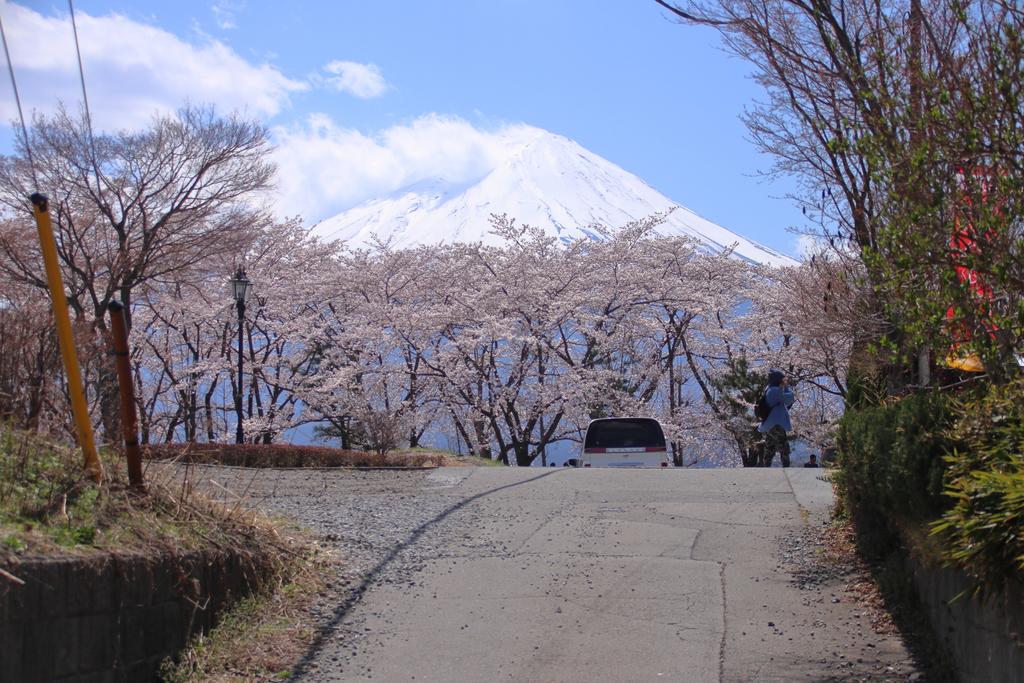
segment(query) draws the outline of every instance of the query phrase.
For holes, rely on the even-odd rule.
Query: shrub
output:
[[[436,453],[395,454],[345,450],[319,446],[284,444],[240,444],[187,443],[183,444],[155,444],[144,447],[143,456],[148,459],[165,460],[176,460],[189,463],[252,467],[436,467],[445,464],[443,455]]]
[[[868,550],[883,551],[904,523],[920,523],[934,519],[946,505],[942,496],[942,475],[948,463],[943,459],[951,445],[946,432],[952,422],[951,398],[938,392],[915,394],[868,409],[847,412],[840,423],[837,444],[839,450],[837,488],[841,506],[872,536],[871,543],[877,546]]]
[[[267,544],[291,543],[250,505],[220,506],[168,474],[150,470],[147,476],[147,492],[143,494],[129,486],[121,453],[100,450],[105,479],[98,483],[86,477],[81,454],[75,447],[29,432],[17,430],[0,421],[0,566],[13,559],[14,554],[25,553],[38,555],[96,551],[149,553],[162,556],[210,546],[244,556],[267,558],[278,553]],[[286,549],[280,559],[292,552]]]
[[[933,526],[933,532],[943,540],[945,557],[949,563],[961,567],[975,582],[976,592],[985,589],[999,591],[1011,578],[1020,581],[1024,576],[1024,379],[1005,386],[994,386],[980,399],[964,403],[960,408],[958,418],[950,434],[957,445],[947,457],[946,494],[952,501],[952,506]]]
[[[0,297],[0,364],[0,419],[7,419],[18,428],[35,431],[49,427],[60,428],[61,414],[53,409],[54,404],[61,405],[60,356],[50,306],[30,292],[12,293],[8,288]]]
[[[897,542],[916,544],[917,539],[908,537],[928,524],[939,546],[935,555],[973,578],[975,592],[999,592],[1008,582],[1024,580],[1024,378],[1003,386],[991,385],[979,391],[954,397],[935,392],[918,394],[868,409],[848,412],[839,423],[837,489],[841,506],[856,520],[865,551],[884,554]]]
[[[72,447],[57,443],[40,435],[15,429],[10,423],[0,422],[0,522],[26,517],[31,518],[41,518],[58,507],[63,495],[80,491],[83,473],[78,453]]]

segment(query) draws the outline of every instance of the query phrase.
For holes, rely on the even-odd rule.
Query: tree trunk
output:
[[[98,363],[96,389],[98,394],[103,438],[106,443],[117,443],[121,433],[120,426],[120,400],[118,382],[115,368],[107,357],[102,357]]]
[[[181,418],[182,412],[182,406],[179,404],[174,415],[170,420],[164,435],[164,443],[169,444],[173,442],[176,428]]]
[[[490,459],[492,458],[492,451],[490,445],[490,440],[486,430],[486,424],[483,420],[475,419],[473,425],[476,438],[474,448],[474,454],[479,457]],[[502,460],[507,466],[508,462],[507,455],[502,452]]]
[[[516,440],[513,444],[513,451],[515,454],[517,465],[521,467],[530,467],[535,456],[530,455],[529,442]]]
[[[216,441],[214,430],[214,423],[212,401],[212,397],[219,381],[215,378],[211,383],[207,391],[204,395],[204,416],[207,435],[207,442],[212,443]]]

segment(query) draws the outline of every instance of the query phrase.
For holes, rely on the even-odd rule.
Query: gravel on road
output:
[[[376,675],[365,663],[388,646],[394,635],[388,628],[397,606],[362,602],[369,592],[384,588],[403,588],[411,599],[422,598],[424,566],[444,559],[493,557],[501,559],[523,559],[503,532],[509,525],[509,510],[502,497],[490,495],[548,474],[545,470],[521,471],[506,485],[482,489],[464,484],[476,468],[399,471],[373,470],[269,470],[192,466],[187,475],[197,488],[233,503],[240,496],[269,514],[286,516],[319,533],[338,558],[338,571],[315,608],[320,635],[299,669],[299,680],[365,680]],[[810,637],[828,632],[831,644],[849,639],[850,648],[819,652],[826,677],[814,680],[846,681],[924,681],[878,605],[862,607],[855,602],[863,597],[843,589],[871,579],[855,557],[835,558],[823,551],[827,530],[820,520],[780,534],[774,560],[776,573],[800,592],[804,617],[792,617]],[[550,528],[553,520],[572,518],[573,499],[566,500],[563,508],[555,508],[530,524],[537,529]],[[607,505],[599,509],[607,517],[630,517],[630,509]],[[778,630],[771,621],[765,624],[768,637]],[[796,632],[774,634],[793,642]],[[580,554],[579,568],[585,568],[587,557]],[[843,614],[839,623],[822,621]],[[768,676],[762,680],[787,680]]]

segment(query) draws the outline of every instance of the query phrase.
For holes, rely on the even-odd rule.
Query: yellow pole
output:
[[[31,196],[52,302],[60,349],[62,354],[68,383],[68,389],[80,447],[84,455],[85,469],[90,477],[98,481],[102,478],[102,469],[96,450],[76,352],[63,284],[48,205],[48,199],[37,192]]]

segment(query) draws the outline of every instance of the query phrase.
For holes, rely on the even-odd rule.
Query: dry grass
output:
[[[334,570],[326,553],[311,545],[307,554],[290,562],[287,573],[279,573],[279,581],[256,594],[239,602],[226,613],[210,633],[193,638],[176,663],[166,662],[162,672],[164,679],[170,683],[226,682],[281,680],[287,678],[315,638],[317,626],[312,610],[313,605]]]
[[[217,548],[253,558],[263,570],[257,593],[240,601],[219,618],[219,626],[208,635],[195,637],[176,664],[167,663],[164,674],[171,681],[210,681],[271,680],[282,677],[299,660],[316,633],[310,606],[333,571],[329,558],[303,530],[266,517],[242,497],[227,505],[215,503],[192,489],[189,472],[156,476],[147,470],[147,493],[141,494],[129,488],[117,453],[102,453],[105,480],[98,484],[85,479],[79,451],[63,444],[0,426],[0,568],[25,555],[85,555],[103,553],[146,554],[168,561],[190,550]]]
[[[822,560],[833,566],[845,568],[847,579],[843,588],[843,593],[849,601],[863,606],[866,615],[873,631],[880,634],[891,635],[898,634],[899,630],[894,622],[877,581],[873,575],[870,566],[862,559],[857,550],[856,535],[852,524],[848,522],[836,522],[826,527],[823,533],[823,549]]]
[[[211,547],[257,555],[294,552],[295,542],[255,508],[238,503],[229,507],[215,503],[193,490],[186,477],[182,480],[149,477],[144,495],[129,488],[120,454],[108,452],[101,454],[105,477],[99,484],[85,477],[78,450],[38,436],[0,427],[0,563],[19,555],[114,553],[174,554]]]
[[[237,466],[257,468],[265,467],[362,468],[429,468],[447,466],[483,466],[501,464],[494,461],[470,456],[460,457],[444,451],[428,449],[400,449],[384,454],[363,451],[345,450],[322,446],[285,444],[232,444],[188,443],[184,444],[155,444],[144,447],[144,457],[153,460],[166,460],[186,463]]]
[[[950,683],[956,679],[955,666],[950,653],[933,633],[926,614],[917,597],[912,578],[905,564],[896,556],[885,562],[871,563],[865,561],[859,548],[857,530],[849,520],[841,523],[836,521],[825,530],[823,540],[823,561],[850,569],[843,590],[843,599],[862,607],[864,613],[869,619],[872,630],[880,634],[900,636],[928,681],[939,683]]]
[[[503,463],[498,460],[469,455],[461,456],[445,451],[421,448],[415,449],[397,449],[390,454],[399,458],[413,457],[426,455],[438,458],[439,466],[448,467],[504,467]]]
[[[144,448],[144,457],[157,460],[171,460],[188,463],[251,467],[435,467],[443,465],[444,455],[436,452],[412,452],[380,454],[368,452],[336,449],[320,446],[281,444],[224,444],[191,443],[150,445]]]

